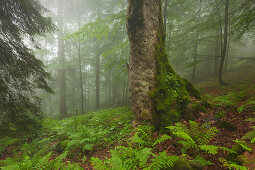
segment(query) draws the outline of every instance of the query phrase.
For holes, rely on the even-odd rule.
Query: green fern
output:
[[[232,140],[237,143],[244,149],[250,152],[253,151],[251,150],[253,149],[248,146],[247,145],[245,141],[241,141],[237,139],[236,140]]]
[[[236,103],[232,100],[235,98],[235,94],[231,92],[229,93],[228,94],[217,97],[216,97],[212,99],[213,105],[223,107],[228,107],[236,105],[234,104]]]
[[[157,138],[157,139],[153,144],[153,146],[157,146],[155,145],[165,142],[166,140],[170,140],[173,138],[170,136],[165,134],[159,138]]]
[[[19,166],[17,165],[7,165],[9,166],[1,167],[0,168],[2,170],[20,170]]]
[[[210,145],[199,145],[199,148],[204,151],[210,154],[213,154],[214,155],[218,153],[219,146],[218,148],[218,146]]]
[[[244,140],[248,139],[252,141],[250,142],[253,143],[255,142],[255,126],[253,126],[253,130],[250,131],[245,134],[242,138]],[[250,121],[253,122],[254,121],[253,118],[246,121]]]
[[[190,161],[194,163],[202,166],[213,165],[213,163],[211,161],[207,160],[201,156],[199,155],[198,155],[192,160]]]
[[[152,153],[152,149],[150,148],[144,148],[144,149],[135,153],[135,157],[136,157],[139,163],[139,167],[142,168],[146,166],[147,165],[147,161],[149,157]]]
[[[183,147],[183,148],[185,151],[190,148],[197,148],[197,144],[193,141],[178,141],[177,143],[181,144]]]
[[[251,141],[251,143],[255,143],[255,136]]]
[[[210,127],[208,130],[208,124],[204,124],[201,126],[199,126],[199,124],[193,121],[189,121],[190,127],[189,129],[186,125],[179,123],[175,124],[175,126],[171,126],[167,127],[172,133],[172,134],[176,136],[184,139],[188,141],[193,141],[198,144],[202,144],[202,145],[206,144],[215,136],[218,131],[218,129],[214,127]]]
[[[248,102],[238,108],[238,112],[240,113],[248,109],[250,109],[255,110],[251,108],[255,108],[255,98],[252,98],[248,100]]]
[[[104,161],[102,161],[97,158],[93,158],[92,161],[92,162],[95,167],[95,169],[100,169],[100,167],[103,167],[103,169],[117,169],[115,170],[122,169],[136,169],[137,167],[141,168],[145,168],[147,165],[147,161],[150,156],[152,153],[152,149],[150,148],[145,148],[140,150],[138,149],[134,149],[130,147],[118,146],[119,147],[115,147],[115,150],[111,150],[111,156],[113,156],[109,159]]]
[[[222,165],[230,169],[241,170],[248,170],[245,166],[237,165],[236,163],[230,162],[223,158],[221,158],[218,160],[224,164]]]
[[[161,152],[157,155],[153,155],[156,157],[150,161],[152,161],[151,165],[147,168],[144,169],[148,170],[155,169],[159,170],[161,169],[174,167],[174,166],[176,163],[180,158],[180,157],[176,155],[168,156],[166,152],[165,151]]]

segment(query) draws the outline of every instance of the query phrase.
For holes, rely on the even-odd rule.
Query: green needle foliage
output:
[[[42,12],[46,11],[36,0],[1,0],[0,5],[0,50],[1,48],[0,57],[0,125],[0,131],[6,133],[11,128],[16,128],[22,131],[39,127],[39,120],[42,116],[40,104],[40,99],[35,96],[35,89],[42,89],[51,92],[51,90],[47,84],[47,80],[51,79],[50,74],[45,71],[43,63],[40,60],[36,59],[33,53],[23,42],[23,38],[26,37],[36,46],[35,41],[35,35],[44,35],[49,32],[55,30],[50,18],[46,18],[41,15]]]

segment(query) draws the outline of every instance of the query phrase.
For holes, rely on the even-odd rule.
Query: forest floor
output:
[[[255,169],[255,141],[251,141],[255,136],[255,127],[253,131],[255,112],[255,64],[248,64],[240,69],[233,69],[224,74],[224,79],[227,85],[223,86],[219,86],[216,78],[207,79],[196,83],[195,86],[204,96],[212,106],[207,112],[201,113],[201,117],[194,121],[203,126],[198,126],[194,123],[181,120],[180,123],[186,128],[191,129],[188,137],[179,133],[174,133],[159,134],[152,131],[152,127],[144,125],[133,130],[132,123],[133,116],[128,107],[108,109],[75,116],[62,120],[46,119],[43,124],[43,129],[35,136],[6,137],[0,140],[0,169],[112,169],[143,169],[149,167],[152,169],[160,169],[174,166],[179,167],[184,165],[175,165],[177,159],[185,165],[186,169],[228,169],[232,168],[237,169]],[[200,138],[210,139],[207,144],[202,146]],[[192,142],[192,146],[185,151],[184,143]],[[214,134],[214,126],[219,130]],[[245,138],[242,137],[248,132],[251,132]],[[187,165],[183,162],[190,162],[192,166]],[[231,151],[219,147],[224,147],[232,150]],[[206,146],[210,148],[203,149]],[[192,133],[193,129],[196,134]],[[202,131],[201,135],[198,130]]]

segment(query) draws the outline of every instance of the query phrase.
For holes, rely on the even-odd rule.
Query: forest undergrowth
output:
[[[0,139],[0,169],[4,170],[33,169],[114,169],[118,170],[133,169],[239,169],[255,169],[255,81],[254,77],[255,73],[255,65],[247,65],[241,69],[228,71],[225,75],[228,85],[220,87],[215,79],[204,80],[194,85],[200,90],[211,105],[211,107],[205,113],[200,112],[201,117],[194,121],[186,121],[182,120],[174,125],[169,125],[166,129],[166,134],[159,134],[154,131],[153,127],[146,125],[141,125],[133,129],[132,125],[133,115],[128,107],[114,108],[92,112],[81,115],[75,115],[70,118],[62,120],[52,119],[48,118],[44,120],[42,130],[36,134],[30,135],[13,135],[6,137]]]

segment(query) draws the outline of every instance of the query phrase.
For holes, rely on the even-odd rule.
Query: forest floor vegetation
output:
[[[159,134],[154,131],[153,127],[146,125],[141,125],[134,129],[132,126],[133,115],[128,107],[114,108],[92,112],[81,115],[74,115],[73,117],[61,120],[46,118],[43,123],[43,128],[37,136],[22,135],[17,137],[9,136],[0,139],[0,169],[4,170],[13,169],[17,170],[30,169],[114,169],[118,170],[125,169],[176,169],[180,168],[193,169],[255,169],[255,81],[254,77],[255,73],[255,65],[249,65],[237,70],[232,70],[224,74],[225,80],[229,85],[219,86],[216,78],[205,80],[198,82],[195,86],[203,95],[207,99],[211,106],[205,113],[201,112],[199,118],[194,121],[188,121],[182,120],[174,125],[168,126],[165,134]]]

